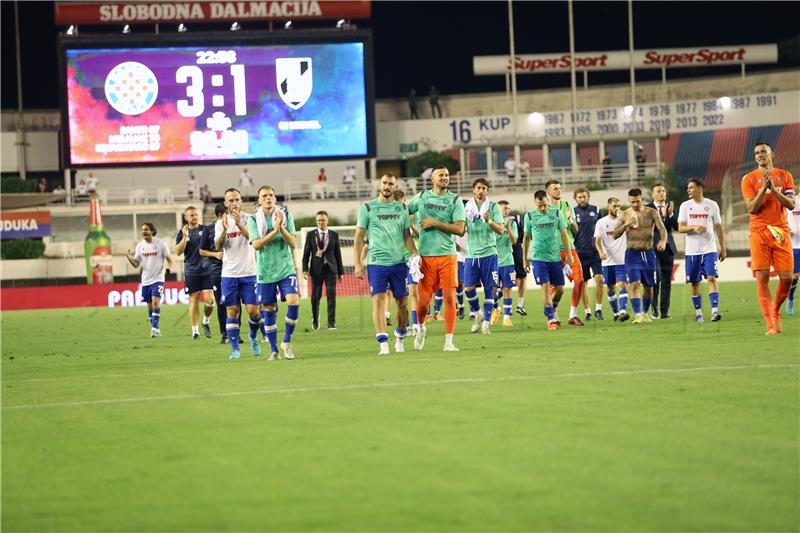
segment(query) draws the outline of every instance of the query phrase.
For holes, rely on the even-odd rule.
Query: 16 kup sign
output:
[[[778,58],[777,44],[765,44],[763,45],[735,45],[715,47],[682,48],[635,50],[633,54],[633,65],[635,69],[645,69],[708,66],[719,66],[764,63],[776,63]],[[575,69],[582,71],[607,71],[628,70],[630,66],[630,56],[628,51],[601,51],[597,52],[576,52],[574,60]],[[516,55],[514,65],[518,74],[569,72],[573,61],[569,52],[561,54]],[[511,71],[511,63],[508,55],[498,56],[478,56],[473,58],[474,75],[491,75],[504,74]]]
[[[200,22],[277,20],[302,19],[335,20],[341,18],[369,19],[371,15],[371,0],[351,0],[343,1],[321,0],[233,1],[204,1],[171,1],[91,2],[56,2],[55,11],[56,24],[111,24]]]
[[[4,212],[0,213],[0,239],[37,238],[43,237],[51,235],[51,216],[49,211],[31,211],[29,212]]]

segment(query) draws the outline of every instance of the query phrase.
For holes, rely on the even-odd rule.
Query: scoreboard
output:
[[[187,38],[154,35],[134,42],[118,35],[111,40],[62,38],[61,45],[65,135],[66,166],[77,167],[208,162],[291,160],[371,157],[375,154],[371,40],[369,32],[316,33],[309,38],[280,36],[267,32],[249,33],[246,37],[238,32],[229,36],[206,34]]]

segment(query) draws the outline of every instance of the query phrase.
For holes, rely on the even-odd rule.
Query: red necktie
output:
[[[658,208],[659,210],[659,215],[663,218],[664,216],[663,207],[661,204]]]

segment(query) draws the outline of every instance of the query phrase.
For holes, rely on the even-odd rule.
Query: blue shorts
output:
[[[654,250],[643,250],[627,249],[625,255],[625,267],[628,280],[631,283],[641,281],[644,286],[649,287],[655,286],[656,274],[656,256]]]
[[[256,293],[256,276],[247,276],[245,277],[222,277],[221,281],[222,305],[229,306],[239,306],[241,300],[247,305],[258,305]]]
[[[395,298],[403,297],[408,295],[407,279],[410,277],[408,273],[408,267],[403,263],[387,266],[377,265],[367,265],[367,274],[370,287],[370,294],[372,295],[385,293],[387,290],[391,290]]]
[[[718,260],[718,254],[714,252],[702,254],[686,256],[685,261],[686,282],[694,284],[700,282],[702,278],[706,278],[710,276],[715,277],[719,277],[717,264]]]
[[[610,266],[603,266],[603,274],[605,285],[609,287],[615,286],[617,282],[626,283],[628,282],[625,265],[612,265]]]
[[[499,286],[498,263],[497,255],[494,255],[478,258],[467,258],[464,264],[464,287],[475,287],[482,285],[484,289]]]
[[[545,283],[549,283],[554,286],[563,286],[565,283],[565,279],[561,263],[560,261],[550,262],[532,260],[531,262],[534,278],[539,286]]]
[[[147,303],[150,303],[153,297],[161,298],[163,296],[164,288],[164,282],[156,282],[156,283],[141,286],[141,290],[142,300]]]
[[[464,283],[465,277],[464,279],[465,273],[465,262],[461,261],[457,261],[458,282],[462,284]]]
[[[264,305],[270,305],[277,302],[279,294],[284,297],[289,294],[299,294],[297,275],[291,275],[279,281],[272,283],[258,283],[256,287],[256,292],[258,303]]]
[[[793,272],[796,273],[800,273],[800,248],[797,248],[793,249],[793,255],[794,265]]]
[[[506,266],[500,266],[498,269],[500,284],[499,286],[503,288],[514,288],[516,285],[516,271],[514,265],[510,265]]]
[[[590,280],[593,276],[600,275],[603,273],[601,261],[597,252],[591,253],[584,253],[578,252],[579,259],[582,267],[583,276],[586,281]]]
[[[213,286],[210,275],[206,274],[202,274],[200,275],[186,275],[184,279],[185,291],[187,294],[191,294],[205,290],[211,290]]]

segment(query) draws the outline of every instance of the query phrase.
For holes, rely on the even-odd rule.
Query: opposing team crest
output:
[[[290,107],[296,110],[303,106],[308,100],[311,95],[313,86],[312,69],[312,58],[304,57],[306,58],[278,58],[275,63],[276,69],[276,78],[277,90],[282,100]]]

